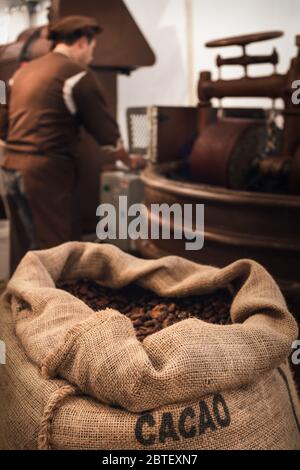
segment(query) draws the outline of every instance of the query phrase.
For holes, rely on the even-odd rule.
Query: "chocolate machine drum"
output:
[[[255,120],[241,119],[222,119],[208,126],[197,140],[194,146],[190,161],[191,169],[191,176],[193,180],[203,183],[235,189],[241,189],[246,187],[247,177],[254,163],[262,154],[266,146],[267,138],[267,131],[265,123]]]

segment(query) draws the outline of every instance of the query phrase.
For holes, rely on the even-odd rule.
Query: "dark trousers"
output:
[[[6,212],[10,222],[10,259],[11,273],[15,270],[16,266],[20,260],[28,250],[34,250],[38,248],[35,227],[33,221],[32,214],[29,202],[26,196],[24,185],[24,180],[21,172],[13,170],[4,170],[0,169],[0,181],[1,192],[4,202]]]
[[[10,223],[10,257],[11,273],[13,273],[23,256],[30,250],[45,249],[53,247],[66,242],[81,239],[81,233],[79,209],[74,165],[72,161],[65,159],[55,159],[44,157],[26,156],[24,167],[20,170],[5,168],[0,168],[1,190]]]

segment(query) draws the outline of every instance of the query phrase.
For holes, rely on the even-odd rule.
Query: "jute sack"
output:
[[[241,260],[223,269],[199,265],[177,257],[169,257],[158,260],[141,260],[124,253],[112,246],[77,243],[69,243],[50,250],[27,253],[7,288],[6,305],[1,312],[1,336],[7,344],[7,365],[1,366],[0,435],[0,448],[80,449],[300,449],[299,418],[299,402],[287,360],[290,353],[292,343],[297,337],[297,327],[275,282],[261,266],[251,260]],[[210,325],[196,319],[185,320],[147,338],[141,343],[137,340],[131,321],[113,309],[95,313],[79,300],[55,287],[58,280],[74,280],[82,277],[100,280],[105,287],[120,288],[134,282],[163,296],[184,296],[206,293],[231,285],[236,291],[231,308],[232,326]]]

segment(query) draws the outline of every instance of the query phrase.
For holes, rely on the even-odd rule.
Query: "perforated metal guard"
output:
[[[147,156],[150,142],[149,123],[147,111],[147,107],[141,107],[139,108],[128,108],[127,113],[127,128],[128,132],[129,152],[132,154],[136,153]]]

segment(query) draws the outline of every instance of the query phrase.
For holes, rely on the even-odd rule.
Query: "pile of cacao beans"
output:
[[[172,298],[160,297],[151,291],[145,289],[135,284],[130,285],[118,290],[111,289],[103,286],[98,282],[85,279],[76,281],[60,283],[57,287],[68,292],[84,302],[94,311],[104,310],[108,308],[114,309],[127,316],[132,322],[136,332],[137,337],[141,342],[148,336],[176,323],[191,318],[197,318],[209,323],[224,325],[231,324],[230,313],[230,306],[232,302],[232,296],[228,289],[223,289],[210,294],[176,298]]]

